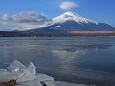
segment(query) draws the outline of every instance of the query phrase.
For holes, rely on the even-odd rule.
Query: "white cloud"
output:
[[[12,17],[15,22],[22,23],[29,23],[32,24],[30,23],[34,24],[32,23],[36,24],[40,24],[45,22],[48,21],[47,17],[43,14],[41,14],[37,12],[22,12],[16,15],[13,15]]]
[[[42,27],[42,26],[46,25],[49,20],[48,20],[46,15],[36,12],[32,11],[30,12],[23,12],[16,14],[13,15],[5,14],[3,16],[0,20],[0,30],[15,30],[17,29],[20,30],[18,29],[22,30],[26,30],[34,28]]]
[[[78,5],[76,3],[67,1],[66,2],[62,2],[59,7],[61,8],[59,9],[66,10],[72,10],[78,8]]]
[[[10,15],[6,13],[6,14],[3,15],[2,19],[5,21],[11,21],[12,19],[12,17],[8,16]]]

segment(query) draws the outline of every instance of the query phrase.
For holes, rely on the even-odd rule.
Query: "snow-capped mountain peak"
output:
[[[72,21],[76,21],[78,23],[92,23],[99,24],[97,22],[87,19],[83,17],[82,17],[76,13],[72,12],[65,12],[65,13],[59,16],[52,19],[53,21],[53,22],[57,23],[61,23],[72,20]]]

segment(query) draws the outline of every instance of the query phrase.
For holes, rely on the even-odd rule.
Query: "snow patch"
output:
[[[52,19],[54,23],[61,23],[72,20],[75,21],[80,24],[81,23],[90,23],[97,24],[99,23],[85,18],[83,17],[82,17],[76,13],[72,12],[65,12],[65,13],[59,16]]]

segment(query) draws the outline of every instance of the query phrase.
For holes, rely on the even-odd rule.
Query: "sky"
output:
[[[67,11],[72,11],[77,13],[83,17],[84,17],[97,22],[101,22],[109,24],[115,27],[115,7],[115,0],[0,0],[0,30],[4,31],[9,30],[22,29],[24,30],[39,27],[41,27],[45,25],[51,19],[62,14]]]

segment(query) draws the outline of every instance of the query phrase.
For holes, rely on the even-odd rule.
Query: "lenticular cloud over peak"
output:
[[[59,9],[66,10],[71,10],[75,9],[79,7],[76,3],[68,1],[64,1],[66,2],[62,2],[59,7],[61,8]]]

